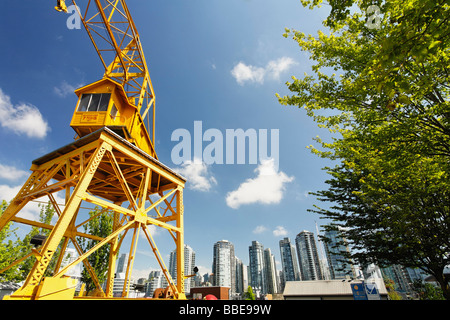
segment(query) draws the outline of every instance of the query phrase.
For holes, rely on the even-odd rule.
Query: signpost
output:
[[[367,298],[367,300],[381,300],[377,287],[375,283],[369,283],[371,284],[366,284],[365,286]]]
[[[366,292],[364,283],[350,283],[353,294],[354,300],[368,300],[368,298]]]
[[[377,287],[375,283],[370,283],[366,284],[364,281],[360,283],[350,283],[353,294],[354,300],[381,300]]]

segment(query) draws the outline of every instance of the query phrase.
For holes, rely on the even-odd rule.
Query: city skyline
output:
[[[185,281],[185,291],[188,295],[191,288],[206,286],[221,286],[233,288],[230,292],[230,299],[242,299],[244,293],[250,285],[253,289],[255,294],[259,297],[269,294],[283,293],[286,281],[308,281],[312,279],[290,280],[283,270],[277,270],[271,248],[266,248],[256,240],[248,248],[250,257],[254,251],[263,265],[259,270],[262,274],[258,281],[252,282],[250,276],[252,267],[243,264],[241,259],[236,256],[233,258],[234,245],[227,240],[220,240],[213,244],[213,251],[220,257],[217,268],[222,271],[222,278],[216,283],[219,278],[214,274],[209,273],[203,274],[199,273]],[[386,277],[393,280],[398,287],[398,291],[405,295],[413,294],[411,283],[416,279],[423,279],[427,276],[423,271],[395,265],[381,268],[373,264],[363,269],[352,264],[345,266],[339,260],[344,258],[339,252],[350,250],[346,242],[337,231],[326,232],[328,238],[325,243],[326,263],[330,273],[319,280],[339,280],[362,279],[382,279]],[[129,297],[136,297],[141,296],[152,297],[156,288],[166,288],[168,284],[161,270],[151,270],[147,277],[129,279],[129,285],[133,288],[135,284],[141,286],[141,293],[132,289]],[[121,296],[123,288],[125,272],[128,258],[127,254],[121,254],[117,261],[116,276],[114,280],[114,296]],[[193,274],[195,265],[195,252],[189,245],[185,245],[185,274]],[[291,243],[289,238],[280,239],[280,254],[285,249],[289,249],[287,255],[294,258],[293,262],[297,260],[296,248]],[[304,230],[297,234],[298,238],[308,238],[308,241],[316,241],[314,233]],[[176,267],[176,254],[172,250],[169,265],[169,272],[174,274]],[[78,255],[73,250],[68,248],[65,253],[64,265],[69,259],[76,259]],[[73,271],[66,275],[80,279],[81,273]],[[345,268],[337,273],[335,268]],[[234,270],[233,285],[231,279]],[[260,260],[262,251],[264,257]],[[224,281],[224,276],[229,279]],[[323,268],[321,272],[326,273]],[[80,282],[78,287],[82,287]]]
[[[279,239],[280,244],[277,250],[273,251],[272,248],[266,247],[257,240],[253,240],[248,247],[248,263],[244,263],[244,258],[236,255],[234,244],[228,240],[219,240],[211,245],[213,256],[210,269],[199,269],[198,274],[203,277],[207,273],[210,278],[210,282],[219,285],[234,287],[233,288],[237,286],[237,267],[239,264],[248,267],[248,284],[253,287],[260,287],[267,291],[269,287],[268,280],[276,284],[271,287],[276,286],[278,291],[282,290],[281,283],[281,279],[269,279],[263,275],[263,269],[268,263],[272,264],[276,276],[285,271],[283,262],[275,258],[276,254],[281,257],[283,249],[281,243],[284,242],[292,248],[293,265],[297,266],[293,269],[298,271],[295,278],[284,276],[284,281],[298,281],[302,280],[300,272],[298,256],[295,246],[291,244],[288,238]],[[177,269],[174,267],[175,259],[175,250],[170,253],[169,271],[173,272]],[[321,245],[313,232],[307,231],[317,247]],[[193,252],[195,262],[196,256],[195,249],[190,247],[189,244],[185,244],[185,254],[188,247],[190,252]],[[257,281],[251,276],[252,272],[250,265],[253,263],[258,265],[253,272],[256,276]],[[330,263],[328,256],[321,256],[319,250],[316,249],[320,259],[326,259],[327,263]],[[190,263],[189,267],[185,266],[185,270],[192,269],[199,266]],[[151,272],[160,270],[156,268],[150,271]],[[229,265],[223,265],[226,261]],[[185,257],[185,261],[190,260]],[[302,230],[299,234],[306,231]],[[144,275],[142,278],[148,278]],[[215,269],[218,272],[214,273]]]

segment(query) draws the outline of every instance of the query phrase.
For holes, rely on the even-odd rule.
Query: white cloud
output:
[[[28,202],[20,211],[16,216],[27,219],[37,221],[39,220],[39,214],[41,210],[39,206],[42,202],[47,203],[50,199],[46,196],[36,199],[40,202],[32,201]],[[0,185],[0,201],[4,200],[9,203],[18,193],[22,187],[22,185],[14,186]],[[53,195],[57,204],[64,204],[64,197],[59,195],[59,193],[54,193]],[[65,207],[60,207],[62,211]],[[54,218],[57,216],[55,214]]]
[[[266,73],[272,78],[276,80],[279,80],[281,73],[285,72],[285,71],[289,70],[290,67],[296,64],[296,63],[292,58],[288,57],[283,57],[276,60],[273,60],[268,63],[266,67]]]
[[[208,166],[203,162],[194,160],[183,163],[181,168],[176,168],[175,170],[186,178],[187,178],[187,184],[190,189],[201,191],[209,191],[213,185],[217,184],[216,179],[209,173]]]
[[[265,226],[261,225],[257,226],[253,231],[254,234],[260,234],[266,231],[268,229]]]
[[[288,232],[283,226],[277,226],[275,230],[273,230],[273,235],[278,237],[281,236],[285,236],[289,233]]]
[[[248,179],[244,182],[235,190],[228,193],[226,197],[226,202],[229,207],[236,209],[242,205],[255,203],[270,204],[274,204],[278,203],[282,200],[286,182],[287,183],[293,181],[294,177],[289,177],[283,172],[277,172],[275,169],[275,164],[273,159],[262,160],[261,164],[254,170],[257,174],[256,178]]]
[[[275,80],[279,80],[281,73],[287,71],[291,66],[297,64],[292,58],[288,57],[283,57],[276,60],[269,61],[265,68],[248,65],[240,61],[231,71],[231,73],[238,83],[238,84],[242,85],[246,82],[257,83],[262,84],[266,78],[274,79]]]
[[[260,68],[249,65],[244,64],[243,62],[239,62],[232,70],[231,72],[233,76],[240,85],[243,85],[245,81],[246,82],[252,82],[263,83],[264,79],[265,70],[264,68]]]
[[[0,201],[3,200],[10,202],[17,194],[20,190],[22,186],[21,185],[12,187],[7,185],[0,185]]]
[[[69,84],[64,80],[58,87],[54,87],[54,93],[60,97],[64,98],[65,97],[70,94],[73,94],[75,90],[83,86],[82,84],[75,86]]]
[[[0,185],[0,201],[4,200],[9,203],[18,194],[29,175],[27,171],[20,170],[14,167],[0,164],[0,178],[6,179],[15,182],[13,183],[19,185],[12,185],[4,184]],[[37,201],[31,201],[26,204],[20,211],[17,216],[31,220],[38,221],[41,209],[39,206],[48,203],[49,199],[47,195],[42,197],[35,200]],[[64,204],[65,201],[64,192],[57,192],[53,193],[56,203],[60,204]],[[61,210],[64,210],[64,207],[60,207]],[[53,217],[56,218],[56,215]]]
[[[18,134],[25,134],[31,138],[44,138],[50,129],[47,122],[43,118],[39,110],[33,105],[22,104],[14,106],[11,102],[10,97],[3,93],[3,92],[0,88],[0,122],[1,126],[9,129]]]
[[[29,173],[25,171],[17,169],[14,167],[0,164],[0,178],[4,179],[11,180],[11,181],[20,179],[27,176]]]
[[[159,227],[154,225],[147,225],[148,232],[150,233],[151,237],[155,237],[155,236],[160,234],[162,230],[163,229]],[[148,239],[147,238],[144,232],[142,232],[144,231],[140,232],[140,237],[144,239]]]

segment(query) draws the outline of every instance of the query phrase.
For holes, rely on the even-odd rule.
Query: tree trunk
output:
[[[444,275],[443,273],[437,273],[435,276],[436,280],[440,285],[443,292],[443,295],[446,300],[450,300],[450,296],[449,277]]]

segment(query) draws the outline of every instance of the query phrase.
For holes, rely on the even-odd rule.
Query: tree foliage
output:
[[[429,283],[423,283],[425,282],[419,280],[415,280],[412,284],[412,287],[414,291],[418,294],[418,298],[421,300],[444,300],[444,297],[441,288],[436,287]]]
[[[253,290],[251,286],[248,286],[247,290],[248,291],[244,292],[244,299],[247,300],[256,300],[255,293],[254,295]]]
[[[32,227],[30,232],[21,240],[21,256],[24,256],[30,252],[33,246],[30,241],[34,236],[39,235],[43,236],[48,237],[51,231],[47,229],[35,227]],[[55,212],[53,206],[50,202],[45,205],[40,204],[39,222],[41,222],[50,225]],[[32,268],[36,261],[36,257],[31,256],[22,263],[20,267],[20,270],[23,280],[27,277]],[[50,276],[53,274],[57,259],[59,255],[60,251],[60,246],[56,251],[43,276]]]
[[[18,238],[16,232],[18,228],[12,229],[12,223],[8,223],[0,232],[0,270],[5,268],[12,264],[16,260],[20,258],[21,246],[21,242],[18,240],[13,240]],[[21,281],[22,279],[19,269],[16,266],[15,268],[11,268],[0,274],[0,281]],[[6,201],[3,200],[0,205],[0,217],[8,205]]]
[[[39,235],[48,236],[51,231],[43,228],[33,227],[21,240],[18,236],[16,232],[19,228],[11,229],[14,224],[10,223],[0,231],[0,270],[9,266],[14,262],[30,253],[33,246],[30,241],[34,236]],[[83,226],[85,232],[102,238],[108,236],[112,231],[113,223],[113,219],[110,212],[100,208],[96,208],[89,212],[90,220]],[[100,283],[103,283],[107,276],[110,246],[106,245],[101,248],[88,257],[88,261],[94,270]],[[10,281],[19,282],[25,280],[37,259],[32,255],[19,264],[3,272],[0,276],[0,281]],[[55,212],[51,203],[40,206],[39,222],[50,224]],[[86,283],[86,291],[93,291],[96,287],[87,269],[83,269],[82,274],[82,281]],[[45,272],[45,276],[52,276],[60,253],[61,247],[59,246],[50,263]],[[88,251],[98,243],[97,241],[80,237],[79,244],[84,252]],[[0,205],[0,215],[2,215],[8,204],[4,200]]]
[[[331,25],[328,35],[320,30],[317,37],[293,30],[286,29],[285,37],[292,36],[302,50],[309,52],[310,56],[316,63],[313,67],[315,76],[307,75],[302,79],[293,78],[293,82],[288,84],[290,90],[296,94],[292,96],[279,97],[281,103],[301,106],[320,124],[334,130],[357,129],[364,133],[367,139],[382,141],[386,144],[395,142],[421,153],[450,155],[449,72],[449,49],[448,44],[450,40],[449,5],[444,1],[395,0],[380,4],[380,28],[366,28],[365,1],[355,1],[362,11],[349,14],[333,23],[329,22],[333,15],[328,18],[326,25]],[[337,16],[341,17],[346,10],[337,5],[332,11],[341,12]],[[322,109],[333,110],[333,115],[319,113]],[[312,1],[301,1],[306,5]],[[330,69],[338,73],[329,74]]]
[[[389,299],[390,300],[402,300],[402,298],[400,294],[396,291],[396,286],[395,282],[391,279],[387,278],[384,278],[385,287],[386,287]]]
[[[446,1],[393,0],[387,1],[346,0],[338,1],[329,1],[332,10],[324,22],[327,32],[319,31],[317,36],[307,35],[299,31],[286,29],[285,37],[292,37],[315,63],[312,68],[313,73],[287,83],[292,95],[282,97],[277,95],[281,104],[301,107],[321,126],[334,133],[332,141],[316,140],[322,149],[311,146],[311,150],[319,156],[339,161],[335,168],[326,168],[331,176],[327,182],[329,189],[315,193],[321,201],[332,202],[331,208],[313,210],[334,221],[328,228],[343,227],[344,236],[353,247],[351,258],[363,264],[374,262],[381,265],[398,264],[420,268],[435,276],[442,288],[445,298],[450,299],[449,279],[443,273],[444,267],[450,263],[450,117],[449,95],[450,7]],[[322,0],[302,0],[302,4],[312,9],[320,5]],[[370,5],[376,5],[375,15],[367,15]],[[369,23],[371,19],[377,20],[375,24]]]
[[[21,240],[16,232],[20,228],[11,229],[14,223],[10,222],[4,229],[0,231],[0,269],[5,268],[30,253],[33,246],[29,241],[36,235],[48,236],[51,230],[36,227],[32,227],[28,234],[26,234]],[[2,280],[19,282],[25,280],[37,259],[32,255],[17,265],[10,268],[0,275]],[[49,224],[55,212],[53,206],[49,203],[45,205],[39,205],[40,210],[39,217],[39,222]],[[46,276],[51,275],[56,264],[56,259],[59,254],[59,249],[58,249],[45,273]],[[0,207],[0,215],[3,213],[7,206],[6,201],[3,201]]]

